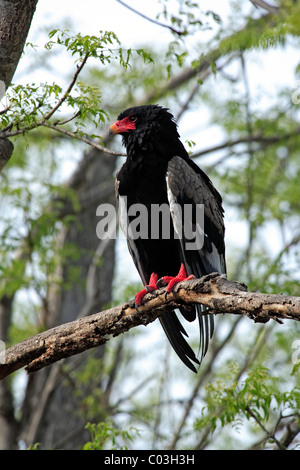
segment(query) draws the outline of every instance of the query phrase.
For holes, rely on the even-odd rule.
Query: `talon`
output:
[[[157,288],[160,288],[164,286],[169,284],[169,282],[174,278],[171,276],[164,276],[162,277],[158,280],[156,284]]]
[[[193,279],[196,277],[192,275],[187,276],[185,268],[182,263],[177,276],[164,276],[159,279],[157,273],[152,273],[150,277],[149,284],[144,286],[144,289],[137,293],[135,297],[135,308],[139,313],[138,307],[141,306],[143,297],[148,293],[150,293],[166,285],[166,291],[164,295],[166,301],[168,293],[172,291],[173,287],[178,283],[182,281]]]
[[[194,275],[189,275],[188,277],[185,268],[183,264],[181,264],[181,266],[177,276],[174,277],[170,276],[165,276],[159,279],[157,283],[157,287],[159,288],[163,285],[167,285],[165,296],[165,300],[167,298],[167,294],[172,291],[175,285],[180,282],[192,279],[196,278],[195,277]]]
[[[156,273],[152,273],[150,277],[149,284],[144,287],[141,291],[136,294],[135,299],[135,307],[138,312],[139,312],[138,307],[141,305],[143,297],[148,293],[150,293],[157,289],[157,284],[158,276]]]
[[[140,291],[136,294],[135,299],[135,306],[140,306],[142,302],[143,297],[149,292],[145,289],[144,289]]]

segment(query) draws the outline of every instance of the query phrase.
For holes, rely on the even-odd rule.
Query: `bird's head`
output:
[[[158,151],[160,146],[163,151],[170,150],[179,143],[182,145],[179,139],[179,135],[177,131],[177,127],[173,115],[165,108],[158,105],[144,105],[142,106],[128,108],[119,115],[116,122],[110,126],[110,132],[113,134],[120,134],[123,138],[123,143],[128,151],[139,148],[144,151],[147,150]]]

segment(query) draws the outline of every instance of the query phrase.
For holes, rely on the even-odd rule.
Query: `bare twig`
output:
[[[57,131],[67,136],[81,141],[103,152],[117,157],[120,156],[126,156],[126,153],[117,152],[107,148],[101,145],[102,144],[94,140],[86,137],[78,133],[72,132],[57,126],[57,125],[45,122],[41,124],[41,125]]]
[[[194,152],[192,156],[194,158],[200,157],[217,151],[233,147],[242,144],[248,144],[249,142],[256,143],[263,145],[270,145],[278,143],[300,135],[300,129],[298,126],[294,131],[283,134],[282,135],[264,136],[261,134],[254,134],[239,138],[235,140],[229,140],[219,144]]]
[[[8,105],[8,106],[4,108],[4,109],[0,111],[0,115],[2,115],[9,111],[10,107],[10,105]]]
[[[63,121],[58,120],[53,123],[54,126],[61,125],[63,125],[70,122],[75,119],[81,115],[81,110],[78,110],[75,114],[68,118]]]
[[[257,7],[260,7],[265,10],[269,13],[278,13],[279,11],[279,7],[270,4],[263,0],[250,0],[253,5]]]
[[[200,279],[179,283],[165,300],[165,289],[161,289],[145,296],[145,302],[137,312],[134,306],[134,302],[130,302],[110,309],[48,330],[7,349],[5,353],[5,360],[0,366],[0,379],[25,366],[29,373],[40,369],[59,360],[79,353],[105,343],[111,338],[127,331],[136,326],[151,323],[166,311],[175,309],[180,305],[185,305],[199,303],[209,307],[211,314],[227,313],[232,314],[245,315],[256,322],[267,323],[271,318],[281,323],[281,319],[291,319],[300,321],[300,297],[285,296],[280,294],[265,294],[248,292],[245,285],[228,280],[216,273],[213,273]]]
[[[263,424],[257,415],[248,407],[247,406],[246,410],[248,414],[252,417],[265,433],[268,438],[273,440],[276,444],[280,450],[285,450],[285,448],[276,437],[274,433],[268,431]]]
[[[185,30],[181,31],[178,30],[169,25],[160,22],[149,17],[135,9],[121,0],[115,0],[119,3],[134,13],[145,19],[150,22],[159,26],[162,27],[169,29],[172,32],[180,36],[186,34],[186,32]]]

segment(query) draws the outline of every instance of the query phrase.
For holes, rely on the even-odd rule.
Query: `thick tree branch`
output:
[[[201,303],[209,307],[211,315],[223,313],[244,315],[256,322],[264,323],[271,319],[281,322],[281,319],[291,319],[300,321],[300,297],[295,297],[278,294],[267,294],[248,292],[245,285],[228,280],[216,273],[214,273],[200,279],[179,283],[165,300],[165,290],[161,289],[145,296],[145,302],[137,312],[132,302],[130,302],[56,327],[48,330],[7,349],[5,353],[5,358],[0,365],[0,379],[25,366],[29,373],[40,369],[59,360],[79,353],[105,343],[112,337],[117,336],[138,325],[146,325],[152,322],[166,311],[182,305]]]
[[[86,138],[85,136],[67,130],[57,126],[56,124],[52,124],[45,122],[44,122],[40,125],[42,125],[56,131],[61,133],[67,136],[81,141],[103,152],[116,157],[122,156],[126,156],[127,154],[126,153],[114,151],[108,148],[103,146],[98,140]]]

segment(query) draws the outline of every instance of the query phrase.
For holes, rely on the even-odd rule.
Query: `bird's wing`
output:
[[[168,197],[173,224],[175,230],[180,240],[183,255],[186,265],[187,273],[199,277],[212,272],[218,272],[226,275],[224,232],[225,234],[222,202],[221,197],[207,176],[192,160],[187,161],[179,157],[173,157],[169,163],[166,178]]]
[[[221,197],[205,173],[191,160],[185,160],[179,157],[174,157],[169,161],[166,177],[167,191],[173,225],[180,241],[182,259],[188,275],[193,274],[198,278],[212,272],[218,272],[226,275],[223,210]],[[200,337],[201,359],[206,355],[209,340],[213,333],[214,325],[212,315],[202,315],[206,308],[196,304],[196,310],[198,314],[200,330]],[[165,315],[161,317],[161,321],[166,323],[164,329],[170,329],[171,318]],[[173,337],[173,343],[178,341],[179,328],[176,333],[169,332]],[[189,320],[193,319],[193,315],[185,315],[183,310],[183,315]]]

